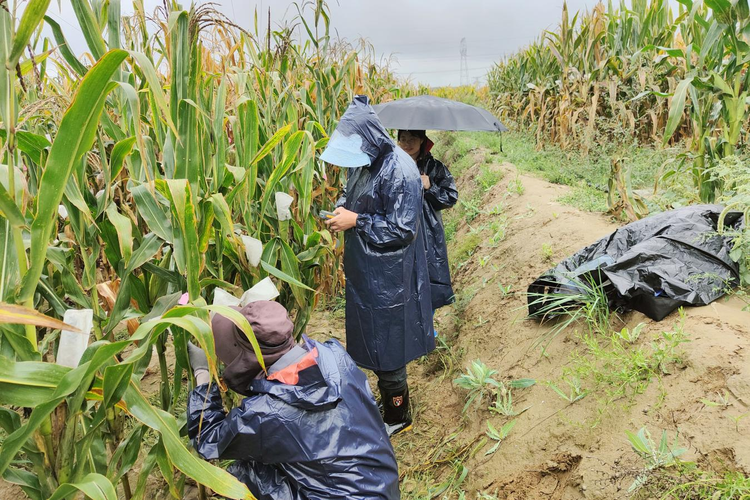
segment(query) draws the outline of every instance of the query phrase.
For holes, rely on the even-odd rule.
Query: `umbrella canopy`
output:
[[[463,131],[484,131],[503,132],[508,130],[496,117],[486,110],[460,102],[429,95],[420,95],[373,106],[382,124],[387,128],[403,130],[440,130]]]

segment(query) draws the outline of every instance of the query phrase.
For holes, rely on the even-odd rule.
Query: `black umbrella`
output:
[[[484,131],[503,132],[509,130],[496,117],[486,110],[460,102],[429,95],[414,96],[373,106],[381,122],[386,128],[404,130],[440,130],[463,131]]]

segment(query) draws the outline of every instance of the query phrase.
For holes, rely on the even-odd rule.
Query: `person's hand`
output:
[[[196,346],[190,342],[188,342],[188,352],[190,364],[196,379],[196,385],[202,385],[207,383],[210,381],[210,377],[207,357],[204,351],[200,347]]]
[[[430,189],[431,185],[430,180],[428,175],[422,173],[421,178],[424,190],[426,190]]]
[[[342,207],[338,207],[332,212],[336,214],[336,216],[324,222],[332,231],[344,231],[355,227],[358,214]]]

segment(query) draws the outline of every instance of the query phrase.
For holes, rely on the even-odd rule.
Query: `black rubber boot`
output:
[[[391,437],[405,431],[411,430],[412,426],[412,422],[409,403],[409,393],[408,388],[397,392],[380,389],[384,423],[389,437]]]

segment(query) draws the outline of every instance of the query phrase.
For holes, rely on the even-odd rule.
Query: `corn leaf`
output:
[[[17,28],[7,62],[4,61],[7,68],[15,68],[24,49],[29,42],[32,35],[42,20],[51,0],[30,0],[25,6],[21,20]]]
[[[93,143],[98,123],[107,95],[113,88],[110,81],[112,75],[128,54],[120,49],[108,53],[91,69],[83,79],[69,108],[62,119],[41,179],[38,197],[38,210],[31,228],[31,243],[30,268],[25,276],[20,296],[21,302],[25,302],[32,297],[43,269],[47,247],[52,231],[57,222],[57,211],[66,185],[75,164]]]
[[[17,324],[23,324],[62,330],[63,329],[75,332],[80,332],[80,330],[59,320],[50,317],[28,308],[22,306],[3,303],[0,303],[0,323]]]
[[[218,494],[233,499],[254,499],[247,487],[227,472],[191,454],[182,443],[175,418],[170,414],[151,406],[135,384],[131,383],[123,397],[129,413],[140,422],[158,432],[161,436],[167,455],[176,468],[199,483],[208,486]]]
[[[66,483],[59,486],[49,500],[63,500],[69,497],[78,491],[83,493],[92,500],[117,500],[117,495],[114,487],[107,477],[96,473],[91,473],[83,477],[79,482],[73,483]]]

